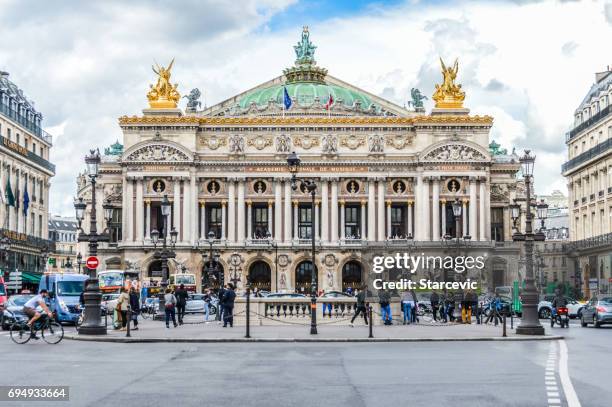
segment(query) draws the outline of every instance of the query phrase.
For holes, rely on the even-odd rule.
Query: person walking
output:
[[[116,307],[115,307],[118,312],[119,317],[121,321],[121,326],[120,330],[126,330],[128,321],[127,320],[127,313],[130,302],[129,295],[125,288],[121,288],[120,292],[120,296],[118,297]]]
[[[236,296],[233,284],[228,284],[223,296],[222,301],[224,311],[223,320],[223,328],[227,327],[228,322],[231,328],[233,326],[233,312],[234,304]]]
[[[419,322],[418,313],[417,313],[419,305],[418,306],[418,301],[416,293],[414,289],[410,291],[413,304],[411,312],[411,319],[412,323],[416,323]]]
[[[210,289],[206,288],[204,292],[204,298],[203,296],[204,302],[205,321],[207,324],[209,320],[210,310],[210,304],[212,299],[211,297],[211,293]]]
[[[454,314],[455,304],[455,297],[453,293],[454,292],[448,292],[446,296],[446,300],[445,301],[446,305],[446,309],[445,311],[446,317],[449,322],[454,322],[455,320]]]
[[[392,319],[390,301],[390,297],[389,293],[383,290],[379,290],[378,294],[380,307],[381,309],[381,314],[384,325],[392,325]]]
[[[178,326],[176,320],[176,308],[177,300],[175,296],[172,292],[170,288],[167,288],[165,294],[164,298],[165,304],[165,318],[166,328],[170,328],[169,323],[171,319],[175,328]]]
[[[496,327],[502,320],[500,313],[503,305],[499,293],[496,293],[494,298],[490,301],[489,306],[489,314],[485,322],[486,325],[493,319]]]
[[[140,300],[139,295],[135,288],[136,287],[131,287],[129,293],[129,302],[131,310],[131,317],[134,326],[133,330],[138,330],[138,316],[140,312]]]
[[[410,292],[406,290],[402,294],[401,298],[401,302],[403,314],[403,324],[406,325],[411,323],[412,319],[412,296]]]
[[[477,298],[474,292],[470,289],[468,289],[465,294],[462,304],[462,319],[463,323],[470,324],[472,323],[472,315],[474,311],[474,303],[477,302]]]
[[[351,320],[350,325],[352,328],[354,325],[354,321],[358,316],[359,314],[363,314],[364,320],[366,325],[368,325],[368,315],[367,308],[365,300],[366,300],[366,292],[365,287],[361,287],[363,288],[357,292],[356,299],[356,303],[355,314]]]
[[[220,287],[217,292],[218,304],[218,309],[217,316],[216,318],[219,324],[221,324],[224,312],[222,300],[226,290],[223,286],[220,286]]]
[[[180,284],[179,288],[175,290],[174,294],[176,298],[177,302],[176,307],[177,308],[178,320],[179,325],[183,325],[183,319],[185,314],[185,310],[186,304],[189,294],[185,288],[184,284]]]
[[[439,308],[440,300],[438,293],[434,290],[431,295],[430,298],[430,302],[431,304],[433,317],[434,321],[437,321],[437,316]]]

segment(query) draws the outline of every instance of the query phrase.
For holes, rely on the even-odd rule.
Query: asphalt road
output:
[[[576,407],[566,401],[562,376],[562,349],[565,344],[569,350],[569,381],[583,407],[609,407],[612,396],[610,377],[612,370],[612,328],[581,328],[573,322],[565,341],[422,343],[358,343],[328,344],[324,343],[174,344],[121,344],[66,341],[54,346],[39,342],[17,345],[0,332],[0,385],[70,385],[70,403],[55,403],[51,405],[92,406],[279,406],[377,406],[545,406],[560,405]],[[0,402],[0,406],[33,404]]]

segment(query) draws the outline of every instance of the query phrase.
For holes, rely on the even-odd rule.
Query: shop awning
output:
[[[26,283],[39,284],[40,281],[43,275],[42,273],[28,272],[22,272],[22,281]]]

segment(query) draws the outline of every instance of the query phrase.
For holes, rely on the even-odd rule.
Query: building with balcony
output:
[[[570,217],[570,243],[566,245],[567,253],[571,256],[576,277],[577,287],[588,297],[593,290],[608,291],[612,278],[611,268],[612,250],[612,70],[609,66],[607,71],[596,73],[594,83],[574,113],[574,128],[566,135],[566,143],[568,147],[568,161],[562,165],[562,171],[567,180],[569,195]]]
[[[57,272],[79,272],[79,266],[77,262],[78,247],[77,242],[77,237],[78,227],[76,218],[70,217],[55,216],[51,215],[48,222],[49,240],[54,243],[54,250],[49,255],[47,270]]]
[[[428,115],[423,108],[420,93],[414,91],[413,109],[406,109],[330,75],[316,63],[307,29],[296,47],[296,64],[269,81],[201,111],[193,90],[186,111],[176,108],[176,89],[161,78],[148,94],[150,105],[140,116],[123,116],[119,120],[124,142],[106,150],[100,169],[97,213],[101,215],[103,202],[109,200],[116,210],[109,227],[111,243],[100,248],[101,269],[117,267],[140,269],[142,280],[159,279],[160,261],[154,258],[152,231],[174,228],[178,233],[177,260],[170,263],[171,273],[184,266],[197,275],[198,286],[213,285],[205,271],[210,231],[214,236],[214,250],[219,252],[218,275],[213,281],[235,281],[240,288],[247,280],[260,289],[308,291],[313,271],[322,290],[341,290],[362,285],[372,278],[371,266],[374,256],[408,252],[430,255],[486,255],[486,270],[449,275],[453,279],[477,278],[486,289],[509,284],[518,278],[518,248],[511,240],[512,231],[508,205],[522,193],[516,178],[520,165],[517,155],[502,150],[488,139],[493,117],[471,115],[463,105],[463,91],[451,78],[436,87],[436,107]],[[302,189],[293,190],[286,158],[294,150],[303,160],[298,178],[309,177],[317,182],[316,204],[313,211],[308,193]],[[85,174],[79,175],[77,195],[90,203],[92,190]],[[164,227],[160,204],[165,194],[172,203],[169,227]],[[418,273],[440,280],[449,271],[433,266]],[[310,255],[310,237],[315,234],[318,254],[313,268]],[[456,219],[452,204],[457,201],[463,212]],[[444,77],[457,68],[443,68]],[[107,227],[99,217],[98,231]],[[168,98],[159,98],[170,87]],[[88,212],[82,225],[89,225]],[[84,242],[79,251],[87,252]]]
[[[50,180],[55,175],[55,167],[49,160],[49,155],[52,144],[52,137],[41,128],[42,116],[19,88],[10,80],[8,72],[0,72],[0,181],[1,191],[0,218],[1,222],[0,235],[8,237],[10,241],[10,247],[3,257],[2,268],[5,273],[16,271],[24,272],[24,282],[31,282],[45,268],[40,256],[51,249],[48,237],[47,221],[48,217]]]

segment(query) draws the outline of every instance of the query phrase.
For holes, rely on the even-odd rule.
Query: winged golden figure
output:
[[[440,59],[443,82],[441,85],[437,84],[435,86],[435,91],[432,97],[436,103],[435,108],[462,108],[465,97],[465,92],[461,90],[461,85],[456,84],[455,80],[457,76],[458,68],[458,60],[456,59],[452,67],[447,67],[441,57]]]
[[[147,96],[151,108],[176,108],[177,104],[180,99],[180,95],[177,90],[178,84],[172,84],[170,81],[172,67],[174,62],[174,57],[168,66],[169,67],[163,67],[156,63],[152,68],[153,72],[158,75],[156,85],[150,85],[150,89]]]

